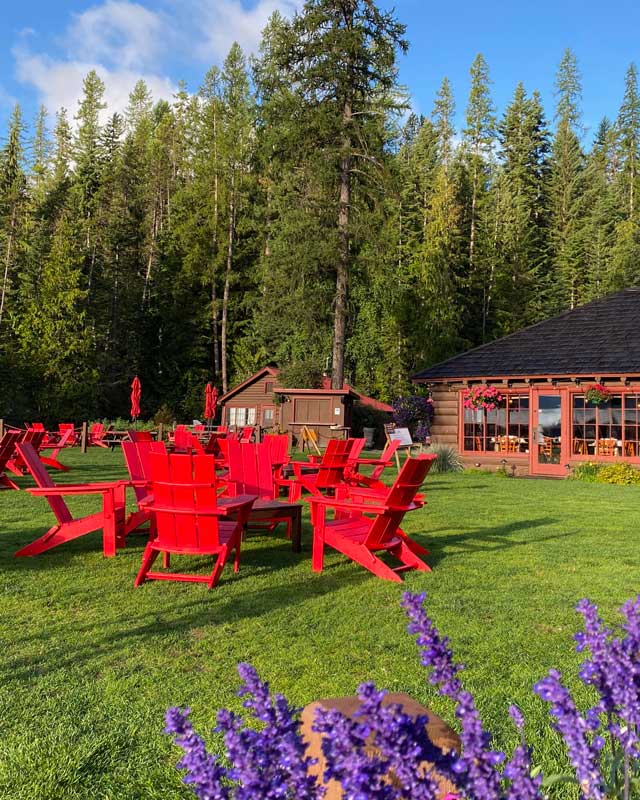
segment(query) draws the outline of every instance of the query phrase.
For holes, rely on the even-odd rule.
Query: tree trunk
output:
[[[218,214],[219,192],[218,158],[217,141],[217,119],[216,106],[214,106],[213,125],[214,147],[214,197],[213,222],[211,277],[212,321],[212,333],[213,355],[214,375],[216,379],[220,374],[220,362],[219,339],[218,335],[219,315],[216,282],[216,259],[218,251]]]
[[[222,306],[221,335],[221,357],[222,389],[223,393],[227,393],[228,387],[227,354],[227,341],[228,309],[230,290],[230,285],[233,263],[236,217],[235,176],[235,172],[232,172],[229,202],[229,218],[228,235],[227,256]]]
[[[349,232],[351,188],[351,139],[352,105],[350,95],[345,102],[343,112],[343,124],[345,131],[343,143],[343,154],[340,160],[340,185],[338,219],[339,250],[337,263],[332,360],[332,377],[331,384],[333,389],[342,389],[344,382],[344,361],[346,340],[350,231]]]
[[[13,254],[13,245],[17,220],[17,209],[15,204],[12,210],[9,235],[7,240],[7,244],[5,256],[4,273],[3,277],[2,292],[0,296],[0,324],[1,326],[8,291],[9,277],[9,272]]]

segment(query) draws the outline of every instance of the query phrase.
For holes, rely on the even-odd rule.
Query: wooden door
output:
[[[567,403],[569,393],[552,388],[547,389],[537,388],[532,391],[532,414],[531,427],[530,470],[532,474],[561,476],[567,474],[566,465],[568,461],[570,436]]]

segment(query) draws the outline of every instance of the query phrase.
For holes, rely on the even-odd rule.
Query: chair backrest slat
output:
[[[156,512],[157,536],[159,546],[165,544],[170,548],[183,548],[191,550],[219,545],[219,535],[218,521],[215,515],[199,515],[199,509],[211,509],[217,505],[217,497],[214,459],[210,456],[204,455],[151,453],[150,460],[154,505],[168,509]]]
[[[0,473],[2,473],[6,464],[12,457],[14,453],[16,445],[20,439],[21,435],[20,431],[6,431],[0,441]]]
[[[395,534],[406,512],[407,507],[412,503],[433,463],[438,456],[430,454],[407,459],[404,464],[394,483],[390,488],[384,500],[385,510],[374,517],[367,535],[365,546],[372,547],[388,541]]]
[[[350,454],[355,440],[351,439],[344,440],[336,439],[331,439],[328,444],[319,466],[318,473],[315,485],[319,489],[326,489],[334,487],[343,482],[345,470],[349,463]]]
[[[49,475],[32,444],[27,442],[18,444],[17,449],[21,457],[36,483],[39,488],[55,488],[55,484]],[[46,499],[49,504],[51,509],[59,523],[64,523],[72,520],[72,516],[64,500],[61,496],[53,495],[45,495]]]
[[[132,481],[140,481],[145,480],[149,482],[152,480],[152,476],[150,464],[150,453],[166,453],[166,449],[163,442],[146,441],[140,442],[125,442],[122,442],[122,450],[127,468]],[[147,487],[134,487],[135,499],[139,502],[149,496],[149,491]]]
[[[243,494],[256,495],[261,499],[275,499],[274,467],[271,457],[272,451],[269,445],[264,443],[243,443],[230,439],[227,444],[229,472],[228,481],[235,485],[236,494]]]

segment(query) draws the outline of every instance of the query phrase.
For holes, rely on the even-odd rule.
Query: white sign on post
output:
[[[396,428],[387,435],[391,441],[397,441],[402,446],[411,446],[413,443],[412,438],[410,432],[408,428]]]

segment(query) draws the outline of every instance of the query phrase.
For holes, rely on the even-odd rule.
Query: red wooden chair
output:
[[[32,429],[26,429],[18,441],[23,444],[30,443],[36,452],[40,449],[46,435],[45,431]],[[27,470],[27,465],[16,446],[13,457],[8,460],[6,465],[8,469],[16,475],[20,476],[26,474]]]
[[[75,431],[68,429],[62,434],[61,434],[55,443],[51,439],[48,444],[44,441],[38,452],[40,459],[45,465],[64,472],[69,471],[69,467],[63,464],[58,460],[58,456],[61,450],[68,446],[69,442],[73,437]],[[43,455],[43,450],[52,450],[48,455]]]
[[[26,490],[31,494],[45,497],[57,521],[43,536],[16,552],[15,556],[34,556],[67,542],[94,531],[103,529],[103,552],[106,557],[116,556],[116,547],[124,546],[125,499],[126,481],[103,483],[75,484],[56,485],[47,472],[32,444],[28,443],[17,444],[17,450],[26,464],[38,487]],[[64,500],[63,495],[78,496],[90,494],[102,495],[102,508],[99,512],[80,518],[74,518]]]
[[[148,522],[153,527],[151,515],[148,510],[147,505],[152,499],[151,486],[152,475],[150,461],[151,453],[167,453],[163,442],[146,441],[138,442],[124,442],[122,444],[122,450],[136,500],[138,509],[129,514],[125,523],[125,536],[141,527]]]
[[[130,442],[140,443],[141,442],[153,442],[154,440],[152,433],[149,431],[138,431],[131,429],[127,431]]]
[[[381,476],[383,472],[391,463],[399,446],[399,442],[395,440],[389,440],[379,459],[359,458],[356,461],[356,469],[349,475],[348,482],[353,485],[373,489],[384,492],[389,488],[381,481]],[[361,466],[369,466],[373,467],[371,474],[367,476],[360,473],[357,468]]]
[[[410,569],[430,571],[430,567],[417,556],[427,551],[408,537],[399,527],[406,512],[421,508],[425,501],[416,499],[417,493],[436,456],[432,455],[423,455],[407,459],[394,483],[386,495],[361,500],[332,498],[314,495],[306,499],[311,505],[312,520],[314,529],[312,567],[314,571],[321,572],[323,568],[325,545],[332,547],[363,566],[380,578],[400,582],[400,572]],[[392,569],[375,554],[383,550],[400,561],[400,566]],[[330,521],[326,519],[326,509],[333,509],[336,517]]]
[[[88,445],[93,446],[98,446],[107,449],[109,445],[104,440],[105,437],[109,429],[105,429],[104,423],[93,423],[88,433]]]
[[[43,442],[44,446],[46,446],[52,443],[52,436],[46,429],[42,422],[35,422],[31,423],[25,423],[25,429],[32,429],[38,431],[43,431],[45,434]],[[57,440],[57,437],[54,435],[53,439]]]
[[[187,431],[187,426],[183,424],[177,424],[173,431],[169,431],[168,436],[168,441],[172,444],[174,441],[176,432],[181,431]]]
[[[58,428],[60,435],[62,435],[68,430],[72,431],[72,436],[68,440],[67,446],[71,447],[77,444],[79,440],[79,435],[75,428],[74,423],[59,423]]]
[[[200,436],[205,434],[205,427],[207,427],[203,424],[196,424],[192,426],[192,431],[196,436]]]
[[[309,465],[304,462],[295,461],[291,462],[299,489],[306,490],[315,495],[322,495],[323,491],[334,490],[345,482],[345,472],[348,467],[351,453],[355,440],[351,439],[343,440],[333,439],[329,441],[320,463],[314,465],[314,472],[309,472]]]
[[[138,586],[148,579],[205,582],[210,590],[217,584],[221,573],[231,553],[235,551],[234,572],[239,568],[242,531],[255,497],[242,496],[221,500],[217,496],[214,461],[210,456],[165,454],[152,453],[149,457],[153,478],[151,491],[154,499],[146,506],[155,519],[156,537],[148,542],[143,555],[141,567],[133,585]],[[212,555],[216,558],[211,576],[165,572],[152,572],[151,568],[159,553],[166,554]]]
[[[239,434],[239,441],[242,443],[250,443],[253,437],[254,431],[254,426],[243,426]]]
[[[0,488],[19,490],[18,485],[7,476],[4,471],[8,464],[9,460],[13,457],[16,445],[20,439],[21,435],[20,431],[7,430],[0,441]]]
[[[265,528],[271,532],[279,523],[285,523],[287,531],[287,538],[293,538],[297,548],[299,544],[301,517],[300,507],[294,502],[286,503],[277,499],[278,489],[275,478],[276,465],[272,462],[272,449],[269,443],[243,443],[231,440],[228,444],[228,460],[229,470],[226,479],[227,488],[225,492],[228,496],[251,495],[257,497],[248,520],[251,527]]]

